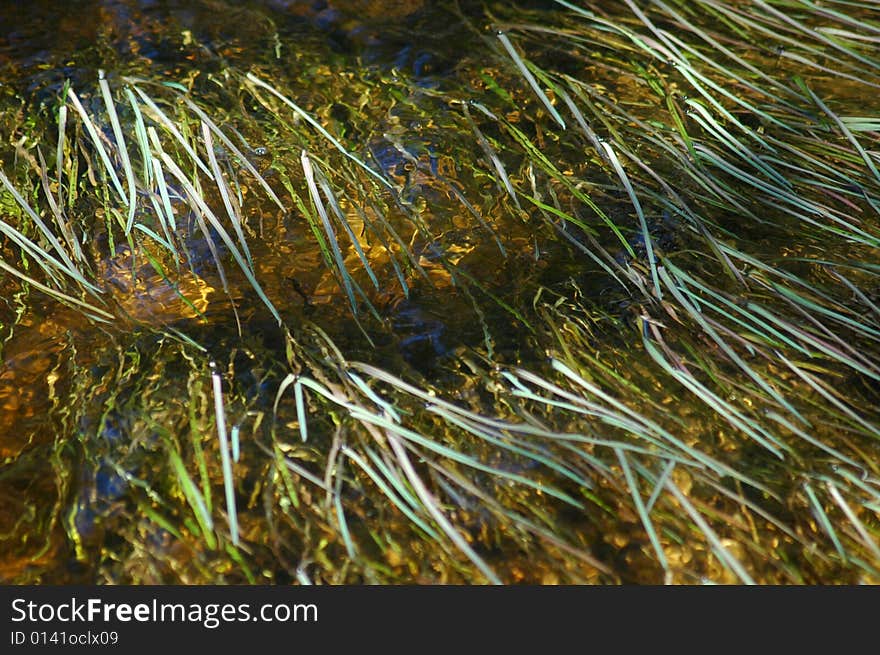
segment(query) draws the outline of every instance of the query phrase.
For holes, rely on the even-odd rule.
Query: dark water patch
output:
[[[391,326],[397,340],[397,347],[406,361],[415,368],[424,374],[430,373],[439,358],[443,357],[448,351],[444,343],[444,335],[447,329],[440,315],[435,314],[411,301],[406,301],[399,304],[391,317]]]

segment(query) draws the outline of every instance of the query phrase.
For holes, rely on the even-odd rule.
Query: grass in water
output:
[[[301,583],[875,583],[880,581],[880,266],[880,139],[876,11],[858,2],[830,9],[812,3],[683,1],[559,2],[541,4],[413,3],[410,32],[373,18],[384,38],[365,42],[351,26],[349,49],[333,50],[309,13],[293,27],[267,8],[243,42],[178,30],[180,63],[166,67],[89,50],[101,64],[55,88],[28,79],[0,97],[5,148],[0,157],[0,353],[0,417],[1,577],[8,582]],[[145,22],[142,38],[173,38]],[[444,25],[440,34],[421,34],[423,24]],[[285,43],[297,43],[296,56],[280,57]]]

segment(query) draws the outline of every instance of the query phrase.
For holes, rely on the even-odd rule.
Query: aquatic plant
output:
[[[91,86],[67,84],[38,112],[30,125],[4,120],[4,130],[21,134],[0,173],[3,350],[0,495],[7,499],[0,572],[13,581],[264,582],[816,583],[877,581],[880,574],[880,472],[878,466],[880,123],[876,117],[880,22],[868,2],[557,2],[416,7],[412,21],[441,14],[466,51],[435,75],[417,61],[390,66],[328,52],[321,39],[306,41],[290,66],[276,20],[265,24],[274,44],[247,66],[184,36],[210,65],[186,74],[109,67]],[[438,62],[445,53],[431,43],[425,51]]]

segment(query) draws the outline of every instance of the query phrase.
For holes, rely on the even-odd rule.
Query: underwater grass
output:
[[[66,306],[49,341],[80,344],[48,353],[60,433],[51,474],[68,479],[63,467],[80,467],[82,481],[65,491],[66,537],[95,580],[212,582],[745,583],[875,582],[878,578],[880,313],[877,302],[880,189],[875,93],[880,77],[875,45],[880,26],[853,4],[832,9],[811,3],[624,2],[563,3],[541,11],[511,5],[457,17],[470,45],[445,80],[419,86],[414,75],[319,56],[297,76],[264,63],[182,82],[160,75],[100,75],[95,89],[66,87],[43,138],[58,141],[3,167],[0,260],[5,285],[49,317],[40,293]],[[28,328],[14,321],[5,348],[12,359]],[[98,500],[99,479],[123,488],[112,502]],[[125,535],[112,549],[101,534]],[[189,554],[171,553],[170,536]],[[64,575],[47,563],[46,580]],[[84,508],[102,517],[98,531]]]

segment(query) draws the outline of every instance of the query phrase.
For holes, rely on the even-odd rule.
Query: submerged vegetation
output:
[[[880,574],[880,15],[874,3],[792,0],[460,3],[192,3],[196,12],[140,10],[135,2],[100,5],[106,28],[92,44],[35,64],[0,56],[2,102],[0,193],[0,458],[0,578],[6,582],[267,583],[878,583]]]

